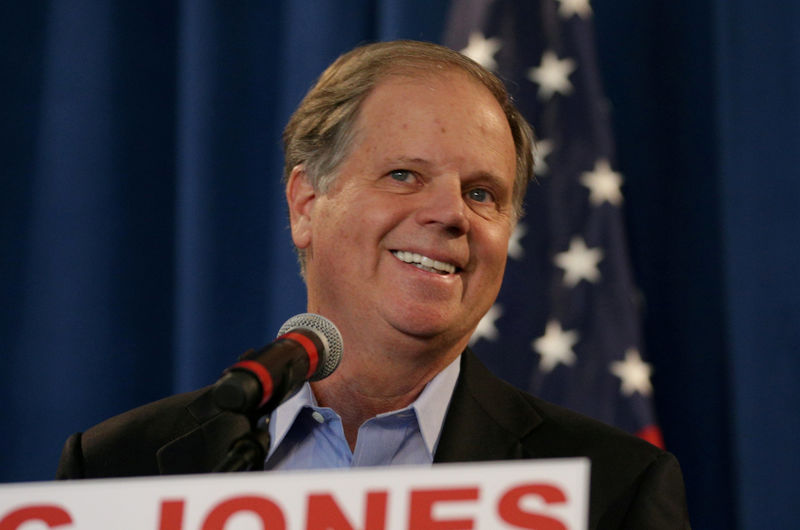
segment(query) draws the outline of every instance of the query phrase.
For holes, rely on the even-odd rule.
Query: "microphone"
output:
[[[237,363],[229,367],[213,387],[212,394],[214,403],[221,409],[245,414],[258,411],[264,414],[274,409],[284,400],[294,394],[305,381],[317,381],[329,376],[338,366],[341,359],[343,348],[341,335],[333,323],[324,317],[311,313],[304,313],[295,316],[286,321],[279,330],[276,340],[258,350],[247,350],[239,359]]]

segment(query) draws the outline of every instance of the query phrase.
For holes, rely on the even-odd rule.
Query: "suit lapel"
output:
[[[505,460],[525,457],[521,441],[542,421],[538,413],[518,391],[492,374],[469,349],[462,354],[461,370],[445,420],[434,460],[438,463],[447,462]]]

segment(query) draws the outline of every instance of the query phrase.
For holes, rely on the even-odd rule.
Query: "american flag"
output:
[[[498,300],[480,324],[471,341],[473,348],[494,372],[514,384],[544,398],[636,434],[659,446],[663,445],[652,405],[651,366],[643,360],[636,290],[633,282],[622,215],[622,175],[616,170],[608,106],[601,85],[594,45],[593,12],[588,0],[454,0],[449,16],[445,44],[471,57],[503,78],[517,105],[535,129],[538,141],[534,151],[537,181],[530,185],[525,203],[526,214],[516,228],[509,245],[506,276]]]

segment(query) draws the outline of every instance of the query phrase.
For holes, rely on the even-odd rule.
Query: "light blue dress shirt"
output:
[[[272,442],[264,469],[312,469],[391,465],[423,465],[432,463],[445,417],[460,370],[460,356],[428,383],[415,401],[405,408],[375,416],[360,426],[355,449],[351,451],[344,434],[340,416],[331,409],[318,406],[309,384],[305,384],[297,393],[278,407],[271,415],[269,427]]]

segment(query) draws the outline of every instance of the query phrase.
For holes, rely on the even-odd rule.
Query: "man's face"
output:
[[[289,195],[294,243],[307,251],[306,278],[310,310],[328,316],[347,335],[375,340],[437,340],[463,347],[484,313],[490,308],[500,288],[505,266],[508,241],[513,223],[512,191],[515,174],[515,151],[511,131],[501,108],[486,88],[460,72],[445,72],[419,78],[390,77],[379,83],[363,103],[350,152],[338,168],[336,179],[326,194],[312,194],[305,184],[306,198],[294,201],[291,181]]]

